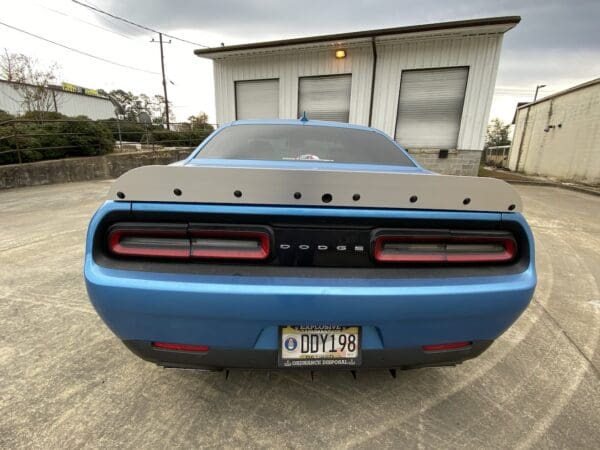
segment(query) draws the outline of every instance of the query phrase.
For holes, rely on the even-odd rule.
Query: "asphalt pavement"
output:
[[[533,302],[516,324],[479,358],[453,368],[436,368],[399,372],[394,380],[387,371],[359,371],[356,381],[348,372],[316,372],[312,381],[309,372],[271,372],[233,371],[227,381],[222,373],[164,369],[138,359],[125,348],[97,316],[87,298],[82,273],[85,233],[89,219],[109,189],[109,181],[96,181],[0,191],[0,448],[29,448],[122,447],[128,448],[207,447],[503,448],[518,447],[599,448],[600,439],[600,197],[551,187],[516,186],[523,198],[526,214],[536,237],[539,284]]]

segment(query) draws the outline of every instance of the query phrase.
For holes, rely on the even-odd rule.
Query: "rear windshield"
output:
[[[279,160],[334,162],[339,163],[357,163],[414,166],[410,159],[387,138],[376,132],[346,128],[303,125],[236,125],[226,128],[213,137],[203,148],[195,158],[202,159]]]

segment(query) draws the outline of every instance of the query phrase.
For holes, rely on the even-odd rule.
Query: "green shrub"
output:
[[[153,142],[164,146],[194,147],[199,145],[211,132],[207,130],[198,131],[194,130],[188,131],[176,131],[162,130],[153,130],[151,134],[151,138]]]
[[[45,113],[44,120],[51,121],[29,122],[22,122],[0,125],[0,164],[10,164],[19,162],[17,151],[9,152],[6,151],[20,149],[21,162],[29,162],[78,156],[92,156],[105,154],[112,151],[114,147],[114,139],[110,128],[106,123],[93,121],[84,116],[70,118],[58,113]],[[29,113],[23,116],[33,120],[38,120],[39,116]]]
[[[32,133],[31,128],[33,127],[28,127],[23,124],[15,124],[11,123],[0,126],[0,164],[11,164],[19,162],[19,155],[16,149],[22,149],[20,153],[22,162],[26,162],[35,161],[41,159],[40,155],[31,152],[26,149],[32,149],[40,146],[37,136],[25,136],[23,135]]]
[[[58,130],[60,134],[57,141],[66,144],[66,156],[92,156],[106,154],[113,150],[115,142],[111,130],[108,125],[102,122],[91,121],[84,116],[78,116],[74,118],[82,121],[74,122],[60,122]]]
[[[14,146],[14,138],[10,137],[12,134],[12,129],[8,126],[0,126],[0,164],[10,164],[14,162],[18,162],[16,153],[11,152]]]
[[[0,123],[10,120],[13,120],[15,117],[12,115],[3,110],[0,110]]]
[[[30,111],[25,113],[18,117],[18,119],[39,121],[41,122],[55,120],[67,119],[70,118],[58,112],[50,111]]]
[[[143,124],[129,121],[119,121],[118,124],[116,118],[100,121],[107,125],[111,131],[115,140],[119,140],[119,126],[121,131],[121,137],[123,141],[132,142],[146,142],[146,135],[147,133],[146,128]],[[152,130],[152,126],[148,126],[148,131]]]

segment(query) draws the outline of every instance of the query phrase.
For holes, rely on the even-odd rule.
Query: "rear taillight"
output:
[[[509,262],[515,258],[517,251],[516,242],[512,234],[505,232],[485,232],[424,230],[417,233],[409,230],[381,230],[374,233],[373,254],[375,261],[382,263],[492,263]]]
[[[180,351],[195,352],[208,352],[210,347],[203,345],[198,345],[180,344],[174,343],[156,342],[152,342],[152,346],[155,348],[166,350]]]
[[[253,260],[260,261],[268,258],[271,250],[271,231],[265,227],[242,227],[236,226],[229,229],[225,226],[188,226],[184,224],[137,224],[121,223],[110,227],[108,234],[108,250],[113,254],[119,256],[177,259],[244,260]]]

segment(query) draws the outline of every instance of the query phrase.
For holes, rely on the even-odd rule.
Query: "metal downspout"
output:
[[[519,167],[522,155],[523,147],[526,135],[527,128],[531,106],[530,106],[528,107],[527,108],[526,115],[523,124],[523,128],[521,134],[521,141],[520,141],[518,150],[517,155],[517,160],[515,168],[515,172],[519,172]],[[513,139],[514,141],[514,137],[513,135]]]
[[[371,91],[370,100],[369,113],[368,126],[371,127],[372,125],[372,121],[374,98],[375,82],[376,78],[377,56],[377,51],[376,46],[375,37],[371,37],[371,43],[373,58],[372,72]]]

